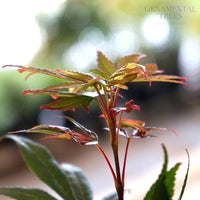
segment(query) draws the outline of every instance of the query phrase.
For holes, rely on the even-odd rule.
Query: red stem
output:
[[[120,128],[121,123],[123,114],[123,112],[122,110],[119,118],[117,130],[116,135],[116,141],[118,144],[118,139]]]
[[[109,113],[107,107],[107,106],[99,90],[95,84],[94,87],[96,90],[100,98],[106,113]]]
[[[110,169],[113,176],[113,178],[115,182],[116,185],[117,179],[115,173],[108,158],[103,150],[100,146],[101,145],[96,144],[96,146],[100,151],[105,159]]]
[[[117,103],[117,100],[120,88],[118,87],[116,90],[114,101],[113,107],[116,107]]]
[[[125,152],[124,161],[122,175],[122,183],[124,187],[125,179],[125,174],[126,164],[128,152],[128,150],[130,142],[130,138],[127,138],[127,142]]]

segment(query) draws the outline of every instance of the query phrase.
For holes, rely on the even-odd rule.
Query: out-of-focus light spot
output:
[[[95,67],[92,65],[96,65],[96,59],[97,51],[101,51],[108,57],[113,60],[113,59],[124,56],[125,55],[130,54],[139,49],[139,44],[136,37],[134,32],[131,30],[126,29],[122,30],[115,30],[110,33],[107,37],[105,37],[100,29],[92,27],[93,28],[88,28],[86,29],[80,34],[79,41],[73,45],[68,49],[66,51],[63,56],[63,61],[64,65],[68,65],[72,66],[78,70],[83,69],[81,70],[91,67]]]
[[[187,77],[187,81],[190,87],[188,87],[192,90],[200,90],[200,40],[193,37],[188,37],[188,39],[185,39],[182,43],[179,52],[178,56],[178,60],[180,68],[180,71],[183,76]]]
[[[137,50],[139,48],[139,44],[135,34],[132,30],[125,29],[123,30],[124,29],[116,31],[115,32],[111,32],[110,37],[109,35],[110,40],[110,44],[117,55],[118,56],[122,56],[133,53],[133,51]]]
[[[62,6],[66,1],[67,3],[67,0],[35,0],[31,2],[30,2],[32,10],[36,13],[36,14],[40,12],[51,13],[56,13]]]
[[[167,19],[158,14],[154,13],[154,14],[147,15],[142,24],[142,33],[147,42],[151,45],[155,47],[159,47],[163,45],[168,41],[170,33],[170,25]]]
[[[52,12],[56,10],[65,0],[36,0],[32,1],[22,0],[7,0],[5,1],[0,1],[0,31],[1,29],[0,38],[0,65],[9,64],[26,64],[31,61],[40,48],[42,42],[42,38],[40,29],[34,16],[39,12]]]
[[[30,61],[33,57],[40,47],[41,43],[41,37],[40,30],[35,20],[33,14],[29,13],[25,6],[23,8],[23,1],[16,1],[9,0],[5,1],[0,1],[0,27],[1,31],[0,38],[0,64],[24,64]]]
[[[74,67],[78,70],[82,69],[82,70],[94,64],[95,64],[97,51],[103,49],[103,47],[105,44],[105,39],[103,34],[100,29],[93,27],[91,28],[84,29],[79,38],[79,42],[78,42],[73,45],[68,49],[66,51],[63,56],[63,62],[65,65],[69,65]]]

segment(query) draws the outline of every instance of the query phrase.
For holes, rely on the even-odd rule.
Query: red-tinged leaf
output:
[[[139,129],[137,130],[142,129],[143,129],[145,124],[145,122],[144,121],[129,119],[123,119],[121,122],[121,127],[127,127],[135,129]]]
[[[129,100],[131,101],[125,103],[126,109],[125,111],[128,113],[129,113],[134,109],[138,110],[139,111],[140,111],[140,107],[137,105],[135,105],[133,100]]]
[[[124,89],[127,89],[127,86],[124,85],[130,82],[131,82],[137,78],[143,76],[141,77],[146,77],[146,70],[144,66],[138,64],[132,63],[130,63],[122,67],[112,74],[107,81],[108,83],[108,85],[114,85],[120,87]]]
[[[106,79],[113,74],[116,70],[116,69],[113,65],[112,63],[102,52],[98,51],[97,54],[98,54],[97,56],[98,70],[95,71],[99,71],[102,73],[100,74],[99,75],[99,76],[103,75],[103,78],[107,78]],[[94,72],[93,69],[92,71]]]
[[[17,69],[18,72],[21,73],[25,72],[27,70],[23,69]]]
[[[56,135],[66,134],[65,137],[69,136],[68,137],[67,139],[70,140],[72,139],[70,135],[71,130],[66,127],[61,126],[45,125],[40,125],[36,126],[32,127],[34,128],[23,130],[11,132],[7,132],[10,133],[20,133],[24,132],[29,133],[40,133],[49,135],[58,136]]]
[[[177,133],[173,130],[164,128],[152,127],[145,127],[145,122],[137,120],[129,119],[123,119],[121,122],[121,135],[125,136],[129,138],[136,138],[153,137],[147,134],[155,132],[159,132],[168,131],[172,132],[177,135]]]
[[[163,73],[165,71],[163,70],[158,70],[158,68],[157,64],[153,63],[147,63],[149,64],[145,64],[145,67],[148,75],[159,74]]]
[[[71,133],[65,133],[57,135],[43,137],[41,140],[51,139],[62,140],[72,140],[73,139],[71,135],[72,133],[72,131],[69,132]]]
[[[23,95],[30,94],[34,95],[32,96],[39,95],[45,95],[59,97],[74,97],[78,96],[78,94],[70,93],[66,91],[50,90],[38,89],[40,90],[25,90],[23,91]]]
[[[55,95],[50,95],[54,100],[60,97],[57,96]]]
[[[87,111],[89,105],[93,99],[93,97],[86,96],[82,95],[75,95],[73,96],[63,97],[56,100],[48,104],[44,105],[41,106],[40,109],[44,109],[55,110],[63,111],[72,110],[80,106],[86,109]]]
[[[154,127],[145,127],[145,129],[147,133],[160,132],[165,132],[163,131],[167,132],[166,131],[174,133],[176,135],[177,135],[179,134],[175,131],[171,129],[164,128]]]
[[[118,69],[129,63],[134,63],[139,64],[142,59],[148,57],[147,55],[141,54],[131,54],[133,55],[129,55],[119,59],[117,62],[117,67]]]
[[[186,78],[184,77],[182,77],[170,75],[152,75],[154,76],[150,76],[147,78],[143,77],[139,77],[131,81],[134,82],[150,82],[148,81],[155,82],[163,82],[176,83],[186,85],[188,88],[188,84],[186,82],[185,84]]]
[[[19,68],[18,71],[23,72],[30,72],[31,75],[34,74],[38,73],[47,75],[55,77],[62,79],[63,79],[67,80],[66,79],[63,75],[58,73],[54,70],[49,70],[40,68],[32,67],[27,67],[19,65],[7,65],[3,66],[3,68],[8,67],[14,67]],[[28,77],[30,76],[29,74]]]
[[[118,114],[123,111],[127,113],[130,113],[132,110],[136,110],[140,111],[140,107],[137,105],[135,105],[133,100],[129,100],[131,101],[125,103],[125,107],[115,107],[110,109],[110,110],[112,113],[112,114],[116,116]],[[103,116],[104,118],[104,115]]]
[[[55,69],[55,73],[56,72],[64,76],[65,78],[66,76],[66,80],[74,81],[78,81],[87,83],[88,81],[93,79],[94,77],[91,75],[87,73],[85,73],[73,71],[59,69]]]
[[[98,142],[98,137],[96,133],[86,128],[75,120],[67,116],[62,116],[71,122],[77,127],[85,134],[83,135],[84,134],[79,134],[75,132],[74,131],[74,135],[72,135],[73,139],[82,144],[91,145],[97,144]]]
[[[28,67],[17,65],[6,65],[2,67],[15,67],[20,68],[17,70],[21,73],[22,72],[31,72],[26,76],[25,80],[26,79],[30,76],[38,73],[47,75],[55,77],[66,80],[67,81],[72,81],[78,83],[86,83],[94,78],[93,76],[89,74],[72,71],[65,70],[59,69],[54,69],[50,70],[41,68],[32,67]]]
[[[37,90],[34,91],[38,91],[40,93],[50,91],[60,90],[73,88],[78,87],[83,85],[83,83],[77,82],[69,82],[65,83],[62,83],[54,85],[49,86],[43,89]],[[30,91],[32,90],[28,90],[26,91]]]

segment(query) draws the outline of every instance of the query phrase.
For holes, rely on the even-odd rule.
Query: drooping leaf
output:
[[[87,199],[88,195],[87,197],[81,195],[84,194],[79,189],[75,188],[75,185],[72,186],[71,182],[73,181],[77,182],[73,178],[74,175],[69,173],[67,174],[65,170],[60,166],[50,153],[45,147],[26,138],[14,135],[8,135],[4,138],[7,138],[13,140],[18,146],[21,152],[26,163],[36,176],[50,187],[64,199],[67,200],[80,200]],[[87,193],[91,192],[89,188]]]
[[[188,150],[186,148],[186,152],[188,157],[188,164],[186,173],[182,187],[181,192],[179,196],[178,200],[181,200],[183,196],[185,189],[188,177],[190,165],[190,158]]]
[[[18,131],[10,132],[8,133],[20,133],[24,132],[29,133],[39,133],[53,136],[54,137],[55,135],[55,139],[72,140],[73,138],[71,136],[71,132],[72,132],[69,128],[61,126],[45,125],[37,125],[39,126],[35,126],[32,128]],[[42,138],[45,139],[47,138]]]
[[[10,197],[17,200],[56,200],[56,198],[55,198],[46,192],[42,190],[38,189],[29,188],[21,187],[0,187],[0,194]]]
[[[120,135],[130,138],[139,138],[152,137],[152,135],[146,135],[150,133],[161,132],[166,132],[168,131],[173,132],[176,136],[177,134],[174,130],[165,128],[153,127],[146,127],[144,121],[129,119],[125,119],[121,120],[121,130]]]
[[[180,163],[178,163],[172,168],[168,171],[167,170],[168,160],[168,156],[166,148],[164,145],[162,145],[164,153],[164,162],[163,167],[159,176],[155,183],[153,184],[148,192],[145,197],[144,200],[161,200],[159,199],[166,200],[171,200],[174,192],[174,185],[176,170],[177,172],[179,165],[180,167]]]
[[[73,110],[80,106],[85,109],[88,110],[88,107],[91,102],[93,99],[93,97],[89,96],[74,94],[73,95],[64,97],[57,99],[49,104],[43,105],[39,108],[44,109],[55,110],[62,111]]]
[[[117,61],[117,69],[118,69],[129,63],[134,63],[139,64],[142,59],[147,57],[147,55],[141,54],[131,54],[133,55],[129,55],[121,58]]]
[[[75,120],[67,116],[62,116],[71,122],[77,127],[81,130],[82,130],[85,135],[87,139],[87,143],[84,143],[88,145],[92,144],[93,145],[98,143],[98,137],[96,133],[86,128]],[[75,134],[73,139],[76,140],[81,143],[81,141]]]
[[[90,70],[93,74],[97,75],[104,79],[106,79],[113,74],[116,70],[117,69],[113,66],[112,62],[101,52],[99,51],[97,52],[98,56],[97,54],[97,59],[98,69],[94,69]]]
[[[69,177],[71,185],[74,189],[74,191],[77,195],[77,199],[88,200],[92,200],[93,198],[92,193],[92,189],[91,191],[90,185],[87,178],[86,177],[81,169],[75,166],[70,164],[65,163],[61,165],[61,166],[65,173],[67,177]]]

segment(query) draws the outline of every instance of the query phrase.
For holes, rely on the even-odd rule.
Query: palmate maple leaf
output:
[[[61,111],[73,110],[80,106],[88,110],[88,107],[92,100],[98,96],[96,89],[97,89],[101,92],[103,88],[107,88],[116,87],[124,89],[128,89],[127,83],[134,82],[149,82],[149,86],[153,82],[165,82],[178,83],[188,86],[185,82],[187,80],[183,77],[168,75],[162,75],[163,70],[158,70],[157,64],[150,63],[143,65],[140,64],[140,61],[148,56],[141,54],[134,54],[118,59],[116,68],[113,64],[102,52],[97,52],[97,69],[92,69],[89,71],[93,74],[60,69],[45,69],[33,67],[28,67],[17,65],[7,65],[3,67],[16,67],[19,73],[29,72],[25,79],[26,79],[35,74],[43,74],[49,76],[55,77],[63,81],[60,84],[52,85],[42,89],[30,90],[25,90],[22,94],[43,95],[48,95],[52,97],[54,101],[48,104],[41,106],[42,109],[58,110]]]

